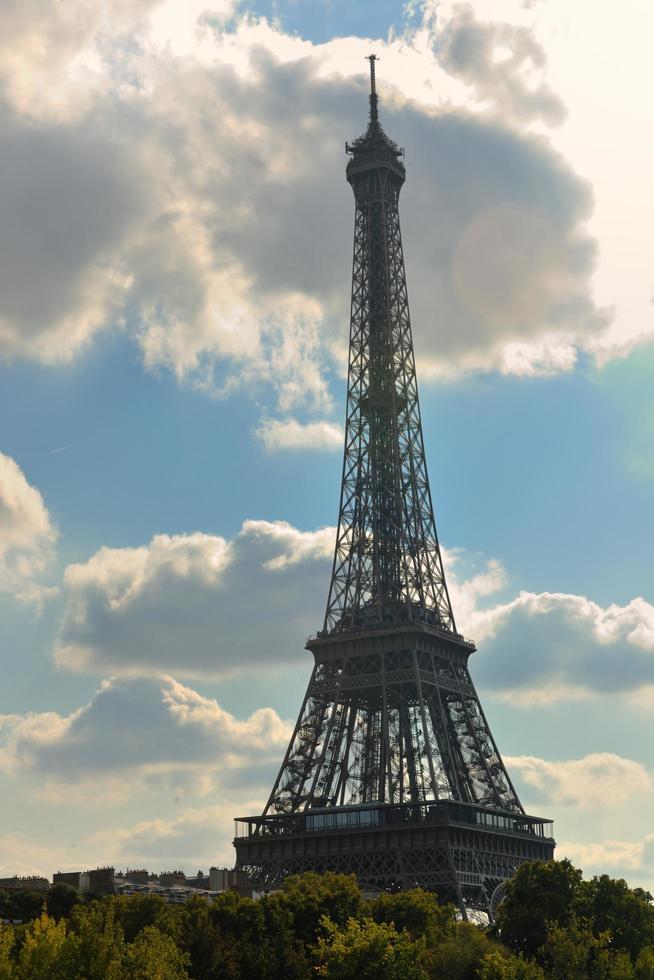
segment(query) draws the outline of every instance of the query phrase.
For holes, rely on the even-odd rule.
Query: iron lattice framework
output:
[[[488,909],[492,890],[528,857],[550,857],[554,847],[543,820],[525,815],[493,739],[468,670],[468,658],[476,647],[456,631],[436,530],[424,450],[398,210],[399,194],[405,178],[401,149],[380,128],[375,80],[375,57],[371,56],[370,120],[366,134],[345,147],[350,156],[346,172],[356,200],[347,409],[340,509],[332,576],[323,630],[306,644],[316,660],[298,720],[263,816],[240,820],[236,840],[237,862],[259,887],[275,887],[291,871],[324,869],[355,871],[364,887],[378,889],[422,885],[467,907]]]
[[[353,629],[390,626],[413,621],[431,623],[453,631],[454,623],[436,532],[423,443],[399,217],[399,195],[405,176],[399,148],[388,139],[379,125],[373,75],[370,127],[365,135],[347,148],[352,156],[346,172],[356,200],[348,394],[341,500],[333,571],[325,623],[325,631],[349,631]]]

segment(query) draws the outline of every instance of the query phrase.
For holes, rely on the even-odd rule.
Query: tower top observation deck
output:
[[[354,175],[374,167],[390,167],[400,179],[400,184],[404,181],[405,169],[400,159],[404,153],[402,148],[386,135],[379,121],[378,98],[376,89],[375,64],[378,59],[376,55],[370,54],[367,59],[370,64],[369,120],[366,132],[352,142],[344,144],[346,151],[351,157],[347,167],[347,179],[351,182]]]

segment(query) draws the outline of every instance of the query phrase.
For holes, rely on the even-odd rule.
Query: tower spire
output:
[[[376,61],[380,59],[373,53],[366,57],[370,64],[370,88],[369,103],[370,107],[369,126],[370,129],[378,129],[379,125],[378,110],[378,97],[376,91],[375,66]]]

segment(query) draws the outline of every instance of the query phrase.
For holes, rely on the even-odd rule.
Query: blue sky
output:
[[[0,819],[0,870],[24,873],[105,862],[194,868],[231,861],[231,817],[262,805],[310,673],[304,638],[322,624],[338,499],[352,232],[352,204],[342,144],[362,130],[366,116],[365,53],[378,51],[383,125],[408,151],[401,213],[429,470],[458,626],[480,646],[471,663],[493,730],[526,806],[555,818],[560,850],[590,872],[606,871],[654,886],[649,817],[653,800],[654,610],[651,515],[654,486],[654,353],[649,176],[654,149],[645,127],[647,66],[636,0],[628,2],[617,25],[584,1],[570,13],[563,1],[422,5],[291,2],[242,4],[142,0],[126,13],[120,4],[49,10],[37,20],[19,4],[4,7],[0,37],[12,37],[0,78],[5,171],[0,181],[0,454],[0,787],[7,804]],[[633,54],[629,70],[606,81],[626,45]]]

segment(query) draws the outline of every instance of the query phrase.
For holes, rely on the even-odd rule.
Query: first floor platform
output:
[[[254,889],[264,891],[279,888],[286,876],[308,871],[354,873],[365,892],[394,891],[419,887],[436,893],[441,901],[452,901],[461,908],[490,912],[493,893],[526,860],[551,860],[555,844],[550,820],[448,799],[420,804],[364,804],[348,807],[315,808],[299,813],[240,818],[236,819],[236,867],[248,873]]]

